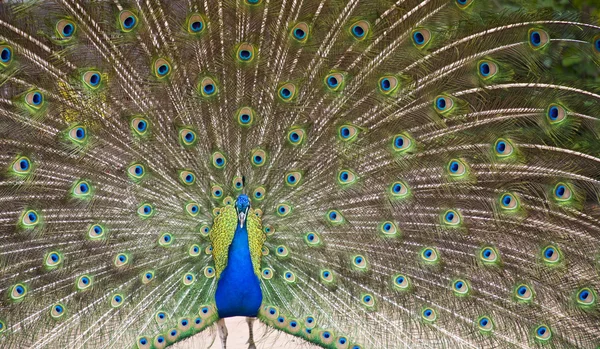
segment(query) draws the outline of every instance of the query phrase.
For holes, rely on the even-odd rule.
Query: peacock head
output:
[[[250,201],[247,195],[243,194],[242,194],[237,197],[235,205],[238,216],[238,220],[240,227],[240,228],[244,226],[250,205]]]

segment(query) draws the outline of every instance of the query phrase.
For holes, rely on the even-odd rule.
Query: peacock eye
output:
[[[237,52],[237,56],[239,61],[244,63],[248,63],[252,61],[254,58],[255,51],[254,46],[248,43],[242,43],[239,47]]]
[[[280,99],[284,102],[290,102],[295,97],[296,93],[296,87],[294,84],[290,83],[286,83],[279,88],[278,93]]]
[[[136,15],[131,11],[127,10],[123,10],[119,15],[119,22],[121,26],[121,31],[125,32],[129,32],[133,30],[137,26],[138,22],[138,19]]]
[[[370,29],[370,23],[364,20],[362,20],[352,24],[350,27],[350,32],[354,39],[359,40],[363,40],[368,36]]]
[[[388,95],[392,93],[397,89],[398,85],[398,79],[394,76],[384,76],[379,79],[379,88],[382,93]]]
[[[199,34],[204,31],[205,25],[204,20],[202,16],[199,14],[193,14],[189,17],[188,22],[188,32],[191,34]]]
[[[530,48],[531,46],[534,50],[538,50],[544,47],[549,43],[550,39],[550,38],[547,32],[541,29],[537,28],[532,28],[534,29],[529,29],[528,33]]]
[[[412,39],[415,46],[420,49],[424,47],[430,42],[431,38],[431,33],[428,29],[422,28],[421,29],[417,29],[412,32]]]

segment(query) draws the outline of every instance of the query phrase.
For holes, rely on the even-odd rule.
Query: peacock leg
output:
[[[222,349],[226,349],[226,344],[228,332],[225,323],[225,321],[222,317],[217,323],[218,331],[221,341],[222,345]]]
[[[248,349],[256,349],[256,348],[253,337],[253,326],[255,319],[256,318],[248,317],[247,316],[246,320],[248,324],[249,328],[249,338],[247,344],[248,342],[249,346]]]

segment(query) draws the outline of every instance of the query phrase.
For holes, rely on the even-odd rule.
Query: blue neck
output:
[[[216,304],[220,318],[239,316],[244,316],[255,317],[259,310],[262,300],[262,292],[260,286],[260,281],[254,272],[249,249],[247,227],[240,228],[238,223],[232,244],[230,245],[228,253],[228,262],[226,267],[221,274],[217,286],[215,297]]]

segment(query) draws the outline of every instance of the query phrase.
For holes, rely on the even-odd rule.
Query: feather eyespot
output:
[[[302,144],[304,140],[305,136],[305,132],[303,129],[299,128],[294,128],[289,131],[287,137],[288,140],[291,145],[296,146]]]
[[[557,246],[551,245],[544,247],[542,251],[542,261],[548,265],[555,265],[560,262],[562,261],[562,252]]]
[[[58,266],[62,263],[63,259],[61,254],[56,251],[52,251],[45,255],[44,263],[45,267],[49,269],[54,268]]]
[[[179,176],[180,181],[185,185],[191,185],[195,183],[196,177],[194,173],[190,171],[184,170],[182,171],[180,171]]]
[[[455,295],[460,296],[464,296],[468,294],[470,290],[469,283],[468,285],[467,281],[460,279],[456,279],[452,284],[452,289]]]
[[[516,210],[519,206],[519,202],[518,198],[514,195],[510,193],[505,193],[501,195],[500,200],[500,207],[505,210]]]
[[[393,284],[396,289],[404,291],[405,290],[409,289],[410,285],[410,280],[407,276],[402,274],[398,274],[393,277]]]
[[[554,197],[557,201],[562,202],[563,202],[567,201],[571,199],[573,195],[573,191],[571,189],[569,185],[561,182],[559,182],[554,188]]]
[[[236,119],[238,123],[242,126],[251,126],[254,120],[254,112],[252,108],[248,107],[243,107],[238,110],[238,111],[236,115]]]
[[[385,236],[395,236],[398,232],[398,228],[396,224],[394,222],[390,221],[386,221],[384,222],[379,224],[379,229],[381,233]]]
[[[178,329],[183,332],[187,331],[190,327],[191,321],[187,318],[183,318],[178,321]]]
[[[497,156],[503,158],[503,157],[507,157],[513,154],[514,150],[514,148],[511,142],[505,139],[500,138],[495,142],[494,147],[494,151],[496,155]]]
[[[498,67],[497,64],[491,61],[485,60],[483,60],[478,62],[478,73],[480,77],[482,80],[486,80],[490,79],[496,75],[498,71]]]
[[[68,135],[71,141],[76,144],[80,144],[84,143],[87,139],[87,137],[88,137],[86,128],[82,126],[74,126],[69,130]]]
[[[170,233],[162,233],[158,240],[159,245],[165,247],[172,245],[174,239],[172,234]]]
[[[93,226],[92,224],[88,230],[88,237],[91,239],[99,239],[105,236],[105,231],[104,227],[98,224],[94,224]]]
[[[459,212],[455,210],[448,210],[443,213],[442,217],[442,221],[445,225],[450,226],[457,226],[461,224],[462,222],[462,218]]]
[[[195,281],[195,275],[191,273],[187,273],[183,275],[182,279],[182,283],[186,286],[188,286],[194,283]]]
[[[437,96],[434,101],[434,106],[436,111],[442,115],[445,115],[449,113],[454,107],[454,101],[451,97],[447,96]]]
[[[276,211],[278,216],[283,217],[289,215],[292,209],[290,205],[286,204],[279,204]]]
[[[50,314],[53,319],[58,319],[65,315],[66,310],[63,304],[59,303],[52,305],[51,307],[50,312]]]
[[[550,124],[558,124],[565,120],[567,116],[567,110],[562,106],[558,104],[550,104],[546,111],[546,116]]]
[[[153,66],[153,70],[154,74],[157,78],[161,79],[165,78],[170,75],[172,70],[171,65],[167,60],[163,58],[159,58],[154,62]]]
[[[296,281],[296,277],[294,273],[290,271],[286,271],[285,273],[284,271],[284,278],[286,282],[292,283]]]
[[[93,279],[88,275],[82,275],[77,278],[76,282],[76,286],[79,291],[87,290],[87,289],[91,288],[91,287],[93,283]]]
[[[40,217],[38,213],[34,210],[27,210],[22,214],[21,219],[21,224],[26,228],[32,228],[36,226],[40,223]]]
[[[199,14],[192,14],[189,18],[187,28],[189,33],[192,34],[199,34],[203,32],[205,27],[205,22],[203,17]]]
[[[200,234],[205,237],[208,237],[210,232],[210,228],[206,225],[202,225],[200,229]]]
[[[499,260],[499,254],[497,250],[495,248],[491,247],[483,247],[479,253],[479,257],[484,264],[493,264],[498,262]]]
[[[278,95],[283,102],[289,102],[295,97],[296,93],[296,87],[294,84],[290,83],[286,83],[280,87],[278,91]]]
[[[393,148],[395,152],[403,153],[413,148],[413,140],[406,134],[397,134],[399,135],[395,135],[392,141]]]
[[[577,291],[576,297],[577,301],[578,304],[584,306],[590,306],[595,305],[596,301],[596,293],[590,288],[586,287]]]
[[[334,275],[333,272],[327,269],[323,269],[325,270],[321,270],[320,275],[321,280],[326,283],[332,283],[334,279]]]
[[[382,94],[389,95],[396,91],[398,87],[398,79],[394,76],[389,75],[391,76],[384,76],[379,79],[378,86]]]
[[[275,229],[270,225],[265,225],[264,229],[263,227],[263,232],[268,236],[270,236],[274,234],[275,233]]]
[[[254,58],[255,52],[254,46],[248,43],[243,43],[239,45],[237,52],[237,57],[239,61],[243,63],[247,63],[251,62]]]
[[[157,349],[162,349],[166,347],[167,342],[166,338],[162,335],[157,335],[154,339],[154,347]]]
[[[43,105],[45,100],[44,96],[40,91],[34,90],[35,91],[31,91],[26,94],[24,99],[26,104],[31,108],[35,110],[39,110]]]
[[[22,283],[19,283],[12,286],[10,292],[10,298],[14,301],[18,301],[22,299],[27,295],[28,289],[26,285]]]
[[[270,279],[273,277],[273,270],[270,268],[263,268],[261,274],[263,279],[269,280]]]
[[[199,212],[199,208],[198,204],[194,202],[191,202],[186,204],[185,209],[188,214],[193,217],[197,216]]]
[[[167,314],[163,311],[158,311],[155,316],[155,319],[156,321],[159,325],[165,323],[168,319],[168,318]]]
[[[266,162],[267,158],[267,154],[264,150],[260,149],[256,149],[252,151],[251,155],[251,159],[252,165],[259,167],[263,166]]]
[[[133,163],[135,164],[130,165],[127,170],[127,173],[132,180],[137,181],[141,180],[145,176],[146,172],[145,167],[143,164],[137,163]]]
[[[58,36],[58,38],[65,40],[71,39],[74,35],[76,31],[76,26],[74,22],[67,19],[62,19],[56,23],[55,29]]]
[[[214,95],[218,92],[217,84],[216,83],[212,78],[208,77],[204,77],[201,81],[198,87],[200,92],[203,97],[210,97]]]
[[[255,6],[260,4],[263,1],[261,0],[245,0],[245,3],[252,6],[253,5]]]
[[[515,289],[514,293],[515,297],[518,301],[525,302],[529,302],[533,299],[534,295],[533,291],[529,285],[523,284],[519,284]]]
[[[435,263],[439,261],[439,257],[437,251],[433,248],[427,247],[429,248],[425,248],[420,252],[420,256],[423,261],[427,263]]]
[[[357,40],[363,40],[368,36],[370,29],[370,23],[364,20],[362,20],[352,24],[350,27],[350,32],[353,37]]]
[[[494,326],[494,324],[490,317],[486,316],[481,316],[477,321],[477,325],[479,330],[483,332],[489,332],[493,330]]]
[[[195,131],[189,128],[184,128],[179,131],[179,138],[180,142],[182,145],[187,147],[195,145],[197,141],[197,136]]]
[[[340,224],[344,222],[344,218],[341,213],[337,210],[329,210],[327,213],[327,218],[330,223],[336,224]]]
[[[308,39],[309,33],[310,33],[310,29],[307,23],[303,22],[300,22],[293,27],[290,32],[292,37],[293,38],[297,41],[301,43],[305,43]]]
[[[338,172],[337,179],[339,184],[346,185],[352,184],[356,182],[357,178],[356,174],[352,171],[348,169],[344,170],[342,170]]]
[[[153,271],[147,271],[143,273],[141,278],[143,284],[147,284],[149,283],[153,280],[155,276],[155,272]]]
[[[289,255],[289,251],[287,247],[284,245],[279,245],[276,249],[276,255],[279,257],[286,257]]]
[[[412,40],[415,46],[420,49],[424,47],[430,42],[431,38],[431,33],[428,29],[420,28],[422,29],[417,29],[412,32]]]
[[[302,179],[302,175],[301,173],[297,171],[293,171],[286,174],[285,179],[287,185],[291,187],[294,187],[299,184]]]
[[[366,270],[368,265],[367,266],[367,261],[365,257],[362,255],[357,255],[353,257],[352,258],[352,266],[358,270]]]
[[[214,152],[212,158],[212,163],[215,168],[222,169],[226,164],[226,159],[224,155],[220,152]]]
[[[540,49],[544,47],[549,43],[550,39],[550,38],[547,32],[541,29],[533,28],[528,30],[528,35],[529,41],[530,47],[531,47],[536,50]]]
[[[363,294],[361,298],[361,303],[365,306],[369,308],[371,308],[375,306],[375,298],[370,294]]]
[[[453,159],[448,163],[447,168],[448,174],[452,177],[459,177],[464,176],[467,172],[467,168],[464,162],[458,159]]]
[[[128,264],[130,259],[128,255],[125,253],[118,253],[114,260],[114,264],[116,267],[120,267],[124,266]]]
[[[313,232],[309,232],[305,235],[304,239],[306,243],[310,246],[319,246],[321,243],[321,239],[319,235],[317,233]]]
[[[32,163],[30,159],[26,156],[20,156],[16,158],[17,159],[13,162],[12,167],[13,173],[20,176],[25,176],[31,173],[32,167]]]
[[[407,197],[409,194],[409,189],[405,182],[398,181],[391,184],[390,188],[390,192],[393,197],[398,198],[398,199]]]
[[[12,62],[13,56],[13,48],[7,45],[0,45],[0,67],[7,67]]]
[[[83,180],[78,180],[74,185],[72,189],[72,193],[75,197],[83,199],[89,198],[93,193],[93,189],[92,187],[87,181]]]
[[[124,300],[124,298],[122,294],[117,294],[113,295],[110,302],[112,307],[115,308],[119,307],[123,304]]]
[[[99,71],[88,71],[82,74],[82,80],[86,86],[92,89],[96,89],[101,86],[100,85],[102,81],[102,77]]]
[[[139,136],[143,136],[146,135],[149,127],[149,123],[147,119],[142,117],[136,117],[132,119],[131,124],[131,128],[135,135]]]
[[[266,192],[265,188],[261,186],[261,187],[256,188],[253,192],[253,198],[258,201],[262,201],[264,199]]]
[[[179,331],[178,330],[173,328],[174,329],[170,329],[167,333],[167,338],[169,342],[174,342],[178,339],[179,335]]]
[[[238,176],[233,178],[232,183],[233,188],[238,191],[243,189],[244,184],[243,179],[241,176]]]
[[[121,31],[126,32],[130,32],[134,29],[135,29],[138,23],[138,19],[136,15],[131,11],[127,10],[124,10],[120,12],[119,17],[119,22],[121,27]]]
[[[344,74],[338,72],[334,72],[327,75],[324,80],[325,84],[325,85],[329,91],[336,92],[341,90],[344,84]]]
[[[437,319],[437,315],[434,309],[430,308],[424,308],[421,312],[421,318],[427,322],[433,322]]]
[[[141,219],[146,219],[150,217],[154,214],[154,207],[150,204],[143,204],[138,207],[137,212]]]
[[[536,327],[534,331],[536,340],[543,342],[547,341],[551,339],[552,335],[551,329],[548,326],[544,325],[538,325],[540,326]]]
[[[347,124],[343,125],[338,128],[338,135],[340,139],[341,140],[346,142],[349,141],[356,139],[359,133],[359,129],[355,126]]]
[[[137,349],[149,349],[151,348],[150,344],[150,340],[146,337],[144,335],[143,337],[139,337],[136,343],[137,347]]]

